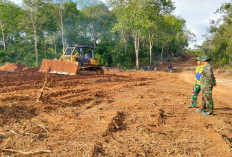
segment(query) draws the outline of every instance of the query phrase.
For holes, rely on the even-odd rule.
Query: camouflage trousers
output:
[[[213,108],[214,106],[212,96],[212,88],[203,88],[202,91],[202,110],[206,112],[213,113]]]
[[[192,96],[192,106],[196,106],[197,104],[197,99],[198,95],[201,90],[201,85],[195,84],[193,89]]]

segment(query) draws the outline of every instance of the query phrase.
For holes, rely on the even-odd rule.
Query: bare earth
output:
[[[215,116],[203,116],[192,109],[187,108],[191,103],[191,94],[194,83],[194,70],[195,62],[193,58],[175,65],[182,71],[178,73],[154,72],[122,72],[108,71],[107,74],[99,76],[66,76],[53,74],[49,74],[47,86],[44,91],[44,99],[40,102],[36,102],[36,98],[39,94],[43,85],[44,79],[44,74],[32,71],[12,72],[0,72],[0,136],[0,152],[0,156],[21,156],[27,154],[30,156],[57,156],[64,157],[69,156],[73,157],[104,156],[121,157],[168,156],[198,156],[232,157],[232,80],[216,75],[217,85],[213,91],[213,96],[215,107]],[[199,96],[198,108],[200,107],[201,101]]]

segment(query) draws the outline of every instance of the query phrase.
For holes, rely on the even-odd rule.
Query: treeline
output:
[[[106,4],[96,0],[79,0],[75,1],[59,0],[23,0],[22,4],[17,5],[10,1],[6,0],[0,0],[0,64],[7,62],[19,62],[32,67],[40,66],[42,59],[46,57],[50,59],[59,58],[67,45],[89,45],[97,47],[96,56],[100,61],[102,65],[109,66],[116,66],[126,68],[138,67],[141,65],[155,64],[155,62],[164,58],[172,56],[178,56],[183,54],[191,37],[191,33],[185,28],[185,20],[175,16],[172,13],[175,8],[171,0],[133,0],[129,1],[125,0],[111,0]]]
[[[202,48],[205,52],[208,55],[213,59],[214,63],[217,67],[221,67],[228,66],[232,68],[232,19],[232,4],[230,3],[224,3],[216,12],[222,14],[222,16],[219,20],[215,21],[211,21],[211,25],[209,29],[209,33],[205,42],[203,43]]]

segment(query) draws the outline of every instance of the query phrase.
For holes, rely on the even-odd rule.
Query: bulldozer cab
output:
[[[95,57],[94,52],[96,48],[91,46],[81,46],[78,45],[74,46],[67,46],[67,47],[64,52],[63,55],[69,55],[73,56],[74,55],[84,58],[85,56],[86,55],[83,55],[87,53],[83,51],[85,50],[88,50],[88,52],[87,52],[89,56],[89,58],[95,59]]]
[[[62,61],[69,61],[76,62],[80,63],[80,66],[99,66],[100,63],[99,63],[98,59],[95,58],[94,52],[96,48],[91,46],[83,46],[78,45],[74,46],[67,46],[67,47],[63,53],[63,54],[60,59]]]

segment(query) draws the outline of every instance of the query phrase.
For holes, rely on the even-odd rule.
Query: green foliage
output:
[[[5,52],[3,51],[4,50],[0,51],[0,64],[2,64],[6,61],[6,57],[7,57]]]
[[[52,59],[61,57],[63,47],[70,45],[88,45],[97,47],[95,55],[103,66],[115,66],[123,69],[130,68],[134,68],[140,62],[141,65],[147,65],[151,64],[155,65],[160,58],[162,52],[162,57],[169,57],[171,52],[176,56],[182,55],[185,49],[188,45],[188,41],[190,38],[190,33],[185,27],[185,20],[172,15],[172,12],[175,8],[171,0],[143,0],[145,1],[137,0],[126,1],[124,0],[111,0],[111,4],[105,4],[99,1],[89,0],[77,0],[76,2],[63,0],[26,0],[19,6],[7,0],[0,0],[0,64],[7,62],[18,62],[32,67],[39,66],[44,58]],[[227,58],[224,56],[216,52],[219,49],[229,55],[230,50],[227,45],[230,41],[223,43],[227,46],[224,50],[222,46],[215,47],[211,52],[222,58]],[[224,59],[220,64],[226,64],[229,59]],[[230,6],[224,7],[228,10]]]
[[[218,10],[218,12],[223,14],[222,18],[217,21],[211,21],[211,25],[209,30],[210,36],[203,44],[201,48],[205,50],[206,54],[212,58],[214,64],[219,67],[225,66],[229,66],[228,65],[232,68],[232,35],[231,37],[232,31],[231,25],[232,23],[232,8],[230,3],[224,3]]]
[[[193,56],[198,56],[198,57],[206,55],[204,53],[205,51],[201,49],[200,50],[198,49],[189,49],[185,51],[187,52],[185,53],[187,53]]]

